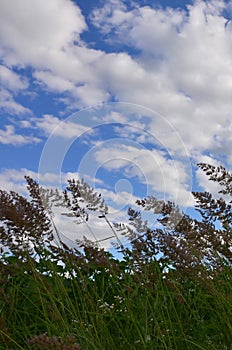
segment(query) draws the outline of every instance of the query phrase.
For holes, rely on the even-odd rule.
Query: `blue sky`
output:
[[[1,0],[0,5],[0,185],[3,189],[25,192],[23,175],[30,175],[45,185],[63,188],[66,179],[72,177],[83,178],[103,194],[110,208],[110,219],[123,220],[125,209],[138,198],[153,194],[161,199],[170,199],[177,203],[185,210],[191,209],[193,202],[190,190],[197,189],[215,191],[215,185],[209,182],[196,166],[198,162],[221,164],[231,170],[232,122],[231,114],[232,104],[232,1],[213,0],[209,1],[122,1],[50,0],[46,2],[35,0]],[[57,217],[57,224],[65,231],[68,224]],[[99,228],[100,237],[107,235],[101,224]],[[69,238],[73,238],[72,229]]]

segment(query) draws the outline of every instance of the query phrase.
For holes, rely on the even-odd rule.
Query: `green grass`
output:
[[[65,269],[59,268],[57,264],[47,257],[37,263],[31,258],[25,264],[18,258],[5,259],[5,264],[1,263],[1,270],[0,274],[2,283],[0,305],[0,349],[76,349],[74,343],[79,344],[81,349],[88,350],[141,349],[178,350],[190,349],[215,350],[232,349],[231,306],[232,302],[231,289],[231,268],[227,267],[212,279],[208,278],[203,280],[182,275],[176,272],[163,273],[158,262],[153,261],[130,272],[125,260],[119,261],[105,253],[109,265],[99,263],[96,252],[96,265],[93,260],[84,262],[69,256],[65,257],[66,265]],[[45,345],[37,340],[34,345],[28,341],[37,335],[46,335],[50,340],[50,345]],[[54,344],[54,335],[60,344],[57,348]],[[73,341],[69,343],[67,337],[72,337]],[[69,278],[65,277],[69,272]]]

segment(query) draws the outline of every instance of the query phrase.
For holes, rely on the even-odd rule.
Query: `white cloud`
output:
[[[17,115],[25,113],[30,113],[31,111],[15,100],[15,95],[21,92],[25,92],[29,85],[27,78],[23,77],[15,72],[11,69],[3,65],[0,65],[0,109],[5,112],[11,114],[15,114]]]
[[[95,26],[102,32],[106,34],[110,33],[113,29],[117,32],[123,29],[123,30],[128,29],[130,22],[134,15],[133,12],[128,12],[127,7],[123,1],[119,0],[110,0],[101,8],[95,8],[92,12],[91,19]]]
[[[13,125],[6,125],[4,130],[1,129],[0,132],[0,143],[5,144],[19,145],[23,145],[33,143],[37,143],[41,141],[40,139],[36,137],[19,134],[15,133],[15,129]]]
[[[52,72],[40,71],[36,71],[34,74],[34,76],[39,84],[43,84],[46,86],[44,87],[49,86],[49,90],[52,91],[60,93],[70,90],[71,90],[74,88],[74,84],[70,81],[58,76],[51,73]]]
[[[57,174],[53,173],[39,173],[38,171],[34,171],[27,168],[22,168],[20,169],[5,169],[0,172],[0,188],[7,191],[13,190],[23,194],[25,194],[26,182],[23,176],[29,176],[38,182],[40,185],[51,188],[57,188],[61,189],[61,185],[67,185],[67,179],[80,179],[80,175],[77,173],[70,172]]]
[[[103,198],[105,199],[107,204],[109,207],[109,214],[114,216],[114,217],[118,216],[124,212],[125,212],[125,208],[128,206],[133,206],[138,198],[131,193],[132,192],[122,191],[115,191],[109,190],[105,188],[98,188],[97,191],[101,193]]]
[[[77,138],[85,134],[86,133],[90,134],[94,131],[90,129],[90,128],[72,121],[66,120],[62,120],[55,116],[46,114],[39,118],[31,118],[31,126],[36,128],[38,130],[42,130],[46,137],[47,136],[55,136],[70,139]],[[32,125],[34,124],[35,126]]]
[[[208,176],[200,169],[197,169],[196,174],[196,178],[200,187],[201,191],[206,191],[210,193],[216,198],[222,197],[221,196],[221,195],[217,192],[223,188],[216,182],[212,181],[210,181]],[[208,164],[214,164],[215,166],[215,162],[211,162]],[[219,165],[218,163],[217,165]]]
[[[94,11],[92,19],[96,26],[106,32],[113,30],[112,40],[117,40],[140,51],[137,55],[123,52],[115,53],[107,53],[85,47],[83,42],[74,46],[74,36],[78,37],[86,28],[85,20],[77,6],[70,1],[54,0],[45,5],[37,0],[30,1],[20,1],[28,11],[18,11],[16,16],[9,2],[3,0],[2,5],[4,20],[1,29],[5,44],[1,48],[9,47],[10,51],[5,50],[8,63],[15,55],[15,64],[29,64],[35,68],[34,78],[46,85],[46,89],[57,92],[70,92],[70,99],[63,99],[66,103],[71,102],[86,105],[108,100],[111,95],[120,100],[142,104],[156,110],[173,123],[190,149],[195,147],[197,134],[201,132],[199,122],[203,120],[211,127],[207,132],[208,141],[207,146],[212,147],[216,130],[213,122],[224,122],[224,118],[228,117],[230,105],[230,93],[232,84],[231,33],[230,25],[225,26],[226,20],[222,14],[222,9],[227,6],[221,1],[213,1],[209,2],[199,1],[188,7],[188,11],[173,9],[154,9],[148,6],[136,6],[131,10],[127,10],[125,2],[108,1],[102,8]],[[190,136],[188,130],[194,130]],[[204,143],[198,147],[206,147]],[[210,115],[213,109],[215,115]],[[50,13],[55,14],[51,18]]]
[[[121,100],[139,103],[154,109],[163,115],[177,130],[186,146],[191,152],[197,149],[213,149],[216,136],[223,140],[222,130],[218,126],[224,127],[231,115],[232,58],[231,33],[230,25],[222,15],[222,11],[227,5],[222,1],[214,1],[210,2],[198,1],[188,8],[188,13],[183,10],[170,9],[153,9],[148,6],[127,10],[125,6],[118,7],[115,3],[106,4],[103,8],[94,12],[93,20],[97,27],[108,33],[112,31],[114,40],[120,41],[134,49],[141,50],[139,54],[133,58],[126,54],[113,54],[104,57],[104,68],[112,82],[110,86],[114,94]],[[151,130],[157,129],[157,125],[152,123]],[[171,145],[170,140],[166,138],[166,143]]]
[[[29,114],[31,114],[31,110],[29,108],[25,107],[21,104],[15,101],[14,97],[12,93],[5,89],[0,87],[0,108],[3,112],[8,113],[12,115]]]
[[[86,24],[79,7],[69,0],[51,0],[45,4],[38,0],[21,0],[13,3],[6,0],[2,0],[0,6],[0,11],[1,15],[0,22],[0,34],[2,45],[6,48],[5,59],[14,64],[20,63],[31,64],[42,64],[41,59],[49,55],[49,53],[62,51],[75,41],[79,41],[81,32],[86,29]]]
[[[0,174],[0,187],[2,190],[9,191],[14,191],[24,195],[27,193],[26,188],[26,182],[24,178],[25,174],[31,177],[36,180],[38,178],[38,174],[37,173],[26,168],[22,168],[20,169],[6,169],[1,171]]]
[[[228,203],[231,199],[231,195],[223,195],[218,192],[223,189],[223,187],[219,185],[219,183],[215,181],[209,180],[209,176],[206,175],[206,172],[199,168],[197,168],[195,175],[196,176],[197,186],[198,186],[200,191],[204,191],[208,192],[212,194],[214,198],[218,198],[222,197],[227,200],[228,200]],[[224,166],[222,161],[218,159],[216,159],[211,155],[205,155],[199,154],[198,157],[198,162],[212,165],[216,167]],[[230,172],[231,172],[231,165],[229,168],[229,165],[226,169]]]
[[[86,48],[84,43],[80,38],[81,33],[87,29],[87,25],[79,7],[70,0],[52,0],[45,4],[45,3],[38,0],[21,0],[14,5],[7,1],[3,0],[0,5],[0,55],[6,64],[15,66],[24,67],[30,66],[34,71],[33,75],[35,83],[39,84],[48,91],[59,93],[69,92],[68,104],[78,105],[85,105],[94,104],[103,100],[107,100],[109,95],[100,85],[99,78],[95,71],[94,62],[104,54],[100,51]]]
[[[110,94],[103,89],[100,88],[91,84],[86,83],[85,85],[81,86],[76,88],[76,90],[74,94],[74,99],[76,95],[77,99],[78,98],[84,106],[90,106],[95,104],[98,102],[103,101],[107,101],[110,95]]]
[[[28,83],[26,79],[21,77],[19,74],[17,74],[6,66],[0,65],[0,83],[6,88],[13,91],[22,90],[26,89],[28,87]]]
[[[9,191],[13,191],[17,192],[21,194],[26,192],[25,181],[23,181],[23,177],[28,173],[24,172],[24,169],[20,170],[12,169],[6,169],[0,172],[0,189],[3,190]]]
[[[121,141],[116,144],[107,145],[106,147],[98,149],[95,153],[95,157],[99,165],[110,171],[122,172],[126,178],[137,178],[139,182],[144,184],[150,188],[149,193],[157,193],[164,199],[171,199],[181,205],[186,206],[193,204],[193,202],[190,194],[191,188],[191,180],[186,172],[185,165],[179,161],[174,159],[168,159],[165,153],[156,149],[148,150],[142,147],[138,148],[132,145],[121,144]]]

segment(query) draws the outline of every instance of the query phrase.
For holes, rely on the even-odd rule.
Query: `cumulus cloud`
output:
[[[0,83],[6,88],[13,91],[23,90],[27,88],[28,86],[28,82],[26,78],[22,78],[20,75],[15,73],[14,71],[3,65],[0,65]]]
[[[15,100],[14,96],[11,92],[6,89],[2,87],[0,87],[0,110],[5,113],[7,113],[13,115],[31,114],[31,110],[16,101]]]
[[[0,143],[4,144],[19,145],[23,145],[33,143],[37,143],[41,141],[39,138],[33,136],[29,136],[22,134],[17,134],[13,125],[6,125],[5,128],[5,130],[1,129],[0,132]]]
[[[60,93],[70,90],[71,90],[74,88],[74,84],[70,81],[68,80],[53,74],[53,73],[46,71],[37,71],[34,73],[34,77],[36,78],[38,84],[42,84],[46,87],[48,86],[50,91],[52,91]]]
[[[26,182],[24,178],[24,176],[29,176],[34,179],[38,181],[38,177],[39,177],[41,185],[50,186],[52,187],[60,178],[61,177],[56,174],[50,173],[40,174],[27,168],[14,169],[10,168],[12,169],[5,169],[0,172],[0,188],[4,190],[8,191],[12,190],[24,195],[27,193],[26,186]]]
[[[42,64],[44,58],[48,57],[52,53],[57,54],[66,48],[75,41],[80,41],[80,33],[87,28],[85,21],[78,6],[75,6],[73,2],[68,0],[51,0],[45,4],[38,0],[20,0],[15,3],[3,0],[0,6],[1,19],[0,22],[0,34],[2,45],[6,50],[3,58],[13,64]]]
[[[81,39],[81,34],[87,29],[87,25],[79,7],[70,0],[52,0],[45,4],[37,0],[21,0],[14,5],[5,0],[0,3],[0,37],[1,41],[0,50],[0,55],[3,61],[8,65],[24,68],[28,66],[32,68],[33,72],[33,82],[50,92],[61,93],[68,92],[70,96],[66,97],[69,104],[77,105],[77,100],[79,105],[87,105],[96,103],[108,99],[109,95],[105,89],[100,83],[98,74],[95,71],[95,61],[98,61],[104,53],[99,50],[94,50],[86,47],[86,45]]]
[[[35,87],[47,93],[55,93],[69,108],[85,106],[109,100],[124,101],[145,106],[160,114],[163,118],[158,118],[148,112],[146,122],[140,117],[134,119],[126,114],[114,111],[101,118],[103,122],[115,121],[131,124],[150,133],[150,143],[154,137],[167,149],[166,155],[155,149],[149,151],[127,146],[99,150],[96,154],[95,160],[100,164],[114,155],[115,160],[104,164],[111,171],[117,168],[124,171],[129,176],[138,176],[139,180],[144,181],[137,168],[145,170],[153,190],[166,190],[171,197],[175,197],[177,188],[182,184],[179,193],[182,203],[187,203],[186,173],[182,162],[175,161],[179,171],[173,169],[169,156],[175,156],[182,153],[185,147],[193,162],[199,162],[203,154],[210,154],[213,159],[222,159],[231,165],[232,128],[231,107],[232,71],[232,24],[225,16],[225,11],[231,12],[231,4],[220,0],[204,1],[195,1],[185,9],[155,8],[130,2],[112,0],[104,3],[102,7],[94,10],[90,18],[108,49],[103,45],[95,43],[95,49],[88,47],[88,43],[83,41],[82,35],[88,28],[80,9],[74,2],[67,0],[51,0],[45,4],[38,0],[21,0],[13,4],[6,0],[2,0],[0,6],[0,53],[3,64],[0,68],[4,87],[0,99],[0,105],[5,112],[18,114],[30,111],[15,100],[15,93],[28,88],[28,80],[23,77],[28,66],[32,71],[31,78]],[[65,121],[60,128],[60,119],[51,115],[45,114],[40,118],[32,118],[28,125],[49,137],[51,133],[64,138],[73,138],[78,137],[87,130],[85,125]],[[7,137],[16,143],[23,142],[22,136],[16,134],[14,128],[8,126],[1,136],[6,144]],[[144,143],[149,139],[135,133],[130,127],[125,127],[122,132],[123,137]],[[130,167],[117,158],[118,151],[129,161],[138,165]],[[154,175],[149,157],[153,157],[158,170]],[[16,72],[15,67],[22,69],[20,75]],[[164,187],[162,171],[167,180]]]
[[[227,5],[224,1],[212,1],[208,2],[198,1],[188,6],[187,12],[184,10],[165,8],[154,9],[148,6],[127,9],[125,5],[116,6],[113,2],[94,12],[92,18],[95,25],[104,32],[113,33],[114,40],[119,40],[132,49],[136,48],[140,52],[129,58],[127,54],[115,55],[105,57],[107,69],[107,60],[115,61],[110,74],[114,77],[111,87],[118,98],[137,103],[153,108],[164,116],[178,131],[183,141],[191,152],[195,149],[213,149],[217,136],[223,144],[223,129],[231,116],[231,100],[232,68],[231,35],[230,22],[222,15]],[[155,125],[151,123],[151,129]]]
[[[109,171],[115,171],[123,173],[126,178],[137,178],[139,182],[149,186],[151,193],[155,193],[162,197],[162,199],[167,199],[175,201],[180,205],[187,206],[193,203],[190,196],[191,187],[188,181],[189,181],[184,164],[176,160],[171,159],[167,159],[167,155],[162,151],[154,149],[150,150],[141,147],[139,148],[133,145],[129,145],[121,144],[120,139],[119,142],[102,148],[101,147],[96,151],[95,156],[98,163],[103,167]]]
[[[30,109],[22,105],[21,103],[17,102],[15,96],[21,92],[24,93],[29,85],[27,77],[23,77],[16,73],[11,69],[4,65],[0,65],[0,109],[6,113],[19,115],[22,114],[31,113]]]
[[[80,137],[86,133],[91,134],[93,133],[93,130],[88,127],[75,122],[68,119],[66,120],[62,120],[55,116],[47,114],[46,114],[39,118],[32,118],[31,117],[29,126],[38,130],[42,131],[44,136],[48,136],[59,137],[69,139],[75,139],[79,137]]]

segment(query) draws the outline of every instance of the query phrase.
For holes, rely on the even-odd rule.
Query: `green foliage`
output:
[[[194,193],[202,220],[193,219],[182,213],[173,203],[160,201],[151,196],[136,202],[142,211],[128,209],[129,219],[128,225],[117,223],[113,229],[123,232],[131,244],[124,248],[118,244],[118,250],[123,255],[121,260],[87,240],[81,241],[79,249],[70,248],[59,239],[58,245],[54,242],[55,229],[52,217],[53,204],[69,210],[65,213],[86,225],[92,211],[97,211],[100,216],[107,217],[107,207],[103,199],[83,181],[70,180],[64,195],[55,191],[42,189],[35,181],[26,176],[31,201],[13,192],[0,191],[0,242],[3,246],[0,263],[0,349],[47,349],[68,350],[141,349],[177,350],[181,349],[228,350],[232,348],[231,277],[231,208],[227,198],[214,199],[210,193]],[[199,165],[211,178],[222,186],[221,195],[226,196],[231,195],[232,176],[224,169],[201,164]],[[145,211],[151,211],[158,216],[159,228],[142,219]]]

